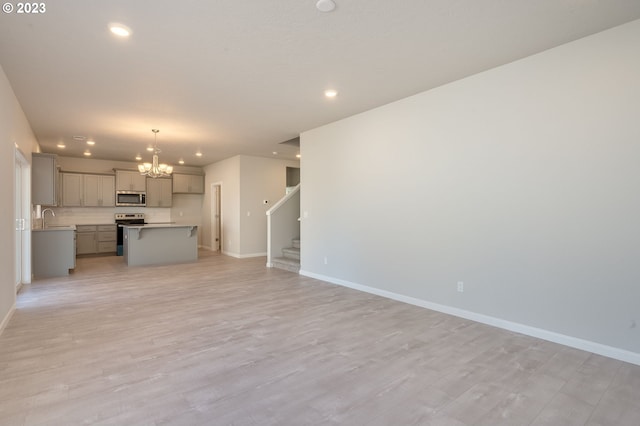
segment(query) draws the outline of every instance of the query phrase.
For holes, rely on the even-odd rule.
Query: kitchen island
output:
[[[126,264],[130,266],[196,262],[198,257],[197,225],[181,224],[146,224],[144,225],[121,225],[123,229],[123,254]]]

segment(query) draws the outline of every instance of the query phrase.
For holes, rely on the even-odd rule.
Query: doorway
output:
[[[22,284],[31,282],[30,259],[30,195],[30,165],[20,150],[16,147],[15,155],[14,217],[15,221],[14,254],[15,258],[14,273],[14,281],[17,291]]]
[[[286,194],[293,190],[294,187],[300,183],[300,168],[292,167],[286,167]]]
[[[211,186],[211,249],[214,251],[220,251],[222,246],[222,238],[221,215],[221,191],[222,183],[212,183]]]

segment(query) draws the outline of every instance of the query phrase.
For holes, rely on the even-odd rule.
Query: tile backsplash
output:
[[[114,223],[114,213],[145,213],[145,218],[148,223],[161,222],[171,222],[171,209],[165,208],[141,208],[127,207],[105,208],[77,207],[52,207],[51,210],[53,210],[56,216],[52,217],[48,212],[46,215],[46,221],[48,225],[67,225],[90,224],[110,224]],[[33,222],[33,227],[37,228],[41,226],[41,220],[35,218],[35,211],[34,209]]]

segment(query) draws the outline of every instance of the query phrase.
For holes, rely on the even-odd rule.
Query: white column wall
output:
[[[0,66],[0,197],[7,203],[7,207],[0,209],[0,241],[4,241],[0,248],[0,276],[0,330],[5,326],[15,305],[16,291],[14,280],[15,259],[14,246],[15,231],[14,220],[14,194],[15,176],[14,172],[15,160],[15,146],[17,145],[30,163],[31,161],[31,152],[38,150],[38,144],[25,115],[2,68]],[[30,193],[23,196],[30,197]]]
[[[223,253],[237,257],[240,253],[240,219],[239,214],[240,210],[240,157],[236,156],[204,167],[205,175],[205,192],[202,209],[203,213],[202,245],[206,247],[212,247],[211,236],[211,183],[221,183],[222,245],[221,249]]]
[[[424,303],[494,323],[520,325],[519,331],[532,331],[587,348],[593,342],[598,349],[640,363],[640,54],[640,20],[301,134],[303,259],[301,273],[399,298]],[[456,292],[458,281],[464,282],[464,293]]]

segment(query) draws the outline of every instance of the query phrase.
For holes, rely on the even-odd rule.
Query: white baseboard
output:
[[[255,253],[245,254],[239,255],[239,258],[247,258],[262,257],[266,257],[268,253],[264,252],[262,253]]]
[[[15,302],[9,311],[0,323],[0,336],[8,324],[13,315],[15,311],[16,307]]]
[[[404,295],[323,275],[301,270],[301,275],[387,298],[462,318],[549,341],[633,364],[640,365],[640,354],[622,349],[558,333],[481,314]]]
[[[223,251],[222,253],[229,256],[240,259],[248,258],[261,257],[266,257],[267,253],[265,252],[261,253],[257,253],[241,254],[233,252]]]

